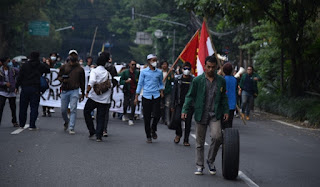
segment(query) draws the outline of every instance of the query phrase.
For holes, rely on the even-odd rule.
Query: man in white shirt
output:
[[[90,98],[86,102],[84,109],[84,115],[86,124],[89,131],[89,139],[95,135],[96,135],[96,141],[101,143],[102,139],[105,118],[109,110],[111,103],[111,90],[110,88],[105,92],[101,94],[96,93],[93,88],[95,84],[102,83],[109,79],[111,84],[112,77],[110,73],[105,69],[105,63],[109,60],[109,56],[104,55],[97,58],[97,67],[90,72],[90,76],[87,89],[86,97]],[[97,122],[96,130],[95,130],[91,113],[97,107],[97,118],[96,122]]]

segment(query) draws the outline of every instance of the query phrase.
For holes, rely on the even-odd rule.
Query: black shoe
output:
[[[64,130],[66,131],[68,128],[68,123],[64,123]]]
[[[151,138],[147,138],[147,142],[146,140],[147,143],[152,143],[152,139]]]
[[[51,117],[51,113],[49,111],[47,115],[49,117]]]
[[[158,137],[156,132],[152,132],[152,137],[153,139],[157,139]]]
[[[89,134],[89,139],[93,138],[94,137],[95,133],[90,134],[92,133]]]
[[[96,142],[102,142],[102,138],[98,138],[97,137]]]

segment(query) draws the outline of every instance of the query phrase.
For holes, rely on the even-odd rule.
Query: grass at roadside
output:
[[[267,94],[261,94],[255,99],[255,104],[261,109],[267,112],[280,115],[291,118],[291,119],[296,120],[302,121],[309,120],[309,126],[320,127],[320,101],[319,97],[299,97],[293,98],[275,95]]]

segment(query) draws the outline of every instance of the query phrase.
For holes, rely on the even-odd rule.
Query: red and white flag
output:
[[[196,74],[199,75],[200,75],[204,72],[205,62],[205,58],[214,54],[214,51],[212,45],[211,40],[208,33],[206,25],[205,20],[203,22],[200,36],[199,47],[198,55],[197,60],[197,70]]]
[[[191,63],[192,68],[192,72],[196,77],[196,68],[197,56],[197,52],[199,44],[199,30],[196,31],[196,32],[187,44],[183,51],[181,53],[179,57],[184,63],[188,61],[189,62]]]

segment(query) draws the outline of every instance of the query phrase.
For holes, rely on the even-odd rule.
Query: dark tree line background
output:
[[[320,78],[320,28],[319,11],[320,1],[314,0],[214,0],[195,1],[191,0],[119,0],[115,1],[105,0],[70,0],[66,1],[54,0],[2,0],[0,10],[0,56],[12,56],[25,55],[34,50],[39,50],[43,56],[48,56],[50,52],[57,52],[65,58],[70,49],[76,48],[83,59],[89,54],[94,33],[96,27],[98,27],[92,54],[95,57],[101,49],[103,43],[110,42],[113,47],[106,49],[112,53],[113,60],[117,62],[127,62],[131,59],[135,59],[140,63],[144,63],[146,54],[153,52],[157,52],[161,59],[167,59],[170,63],[177,57],[196,30],[201,27],[203,17],[207,18],[213,41],[218,52],[223,55],[228,55],[230,61],[236,66],[246,67],[253,64],[264,79],[259,88],[266,93],[275,93],[292,97],[303,96],[307,94],[320,95]],[[28,32],[28,23],[34,20],[42,20],[50,22],[50,33],[49,37],[41,36],[31,36]],[[161,38],[152,37],[154,45],[138,45],[134,43],[136,32],[141,31],[151,33],[160,28],[165,35]],[[135,6],[135,12],[141,14],[186,24],[187,28],[137,16],[132,20],[131,8]],[[58,32],[54,30],[73,24],[74,30],[70,29]],[[175,29],[175,49],[173,52],[173,33]]]

